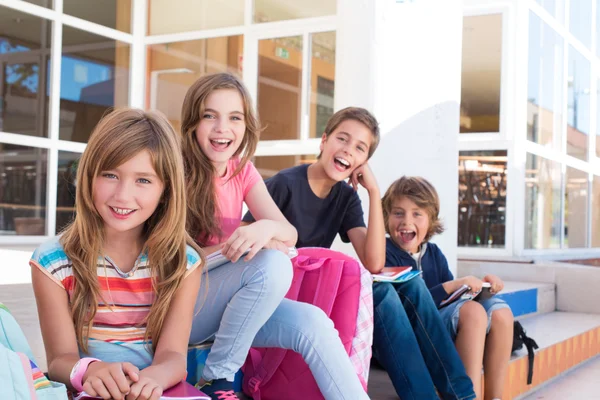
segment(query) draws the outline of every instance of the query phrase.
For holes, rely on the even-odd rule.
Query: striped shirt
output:
[[[146,254],[141,254],[136,261],[133,269],[128,273],[124,273],[107,257],[98,259],[97,272],[101,295],[89,334],[88,348],[89,354],[81,355],[100,359],[106,362],[117,362],[128,361],[142,369],[150,365],[153,357],[149,351],[150,344],[144,340],[146,328],[145,320],[154,301],[155,295],[152,286],[151,271]],[[30,261],[31,267],[37,267],[67,292],[70,301],[73,294],[75,281],[72,263],[65,253],[58,237],[54,237],[37,248]],[[200,255],[188,245],[187,249],[188,275],[201,263]]]

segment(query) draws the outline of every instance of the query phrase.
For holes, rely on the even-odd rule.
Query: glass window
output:
[[[506,177],[507,151],[461,151],[459,157],[459,164],[458,245],[468,247],[505,247],[506,196],[506,189],[507,181]]]
[[[254,22],[257,23],[278,21],[314,17],[327,16],[336,14],[336,0],[303,0],[302,2],[295,0],[254,0]]]
[[[0,144],[0,235],[46,235],[46,197],[47,175],[47,150],[38,148],[5,144]]]
[[[208,73],[223,72],[229,72],[241,77],[242,73],[243,36],[233,36],[163,44],[150,46],[147,65],[150,72],[149,81],[149,89],[150,97],[148,105],[150,109],[158,109],[166,115],[176,129],[180,129],[180,118],[183,101],[188,88],[200,77]]]
[[[569,46],[568,74],[567,83],[568,87],[567,98],[567,154],[587,161],[588,142],[588,138],[590,131],[590,97],[591,93],[590,86],[590,61],[579,53],[573,47]]]
[[[58,170],[57,193],[56,228],[56,234],[60,233],[73,219],[75,215],[75,198],[76,180],[77,166],[81,153],[76,153],[63,151],[59,151]]]
[[[525,182],[526,186],[525,197],[525,248],[532,249],[539,249],[560,248],[561,212],[561,168],[559,163],[531,154],[527,154]]]
[[[596,140],[595,147],[596,145],[596,150],[595,152],[598,157],[600,157],[600,79],[598,79],[597,82],[596,105]]]
[[[570,32],[586,46],[591,49],[592,29],[592,0],[571,0],[569,3],[569,28]]]
[[[51,22],[40,18],[0,6],[0,131],[40,137],[48,137],[48,93],[49,65],[48,60],[50,41]]]
[[[463,37],[460,124],[460,133],[499,132],[500,126],[500,101],[502,50],[502,14],[489,15],[463,17]]]
[[[591,247],[597,248],[600,247],[600,176],[594,176],[592,183],[592,206],[591,210],[592,216],[592,223],[591,227],[592,231],[592,239]]]
[[[561,133],[563,120],[562,107],[562,101],[563,41],[559,35],[547,25],[536,15],[530,12],[528,64],[528,92],[527,115],[527,139],[536,143],[552,146],[561,149]]]
[[[558,20],[561,24],[564,23],[564,16],[565,0],[536,0],[536,2],[543,6],[546,10]]]
[[[244,25],[245,0],[148,0],[148,33],[152,35],[175,33],[219,28]]]
[[[324,132],[328,119],[333,115],[334,111],[335,73],[335,50],[336,36],[335,32],[325,32],[323,33],[315,33],[311,35],[312,44],[311,49],[312,54],[311,63],[310,117],[310,137],[314,137],[319,138]]]
[[[588,204],[588,173],[569,167],[566,170],[564,209],[564,248],[581,248],[586,247],[587,242]]]
[[[100,5],[98,0],[63,0],[63,12],[66,14],[128,33],[131,33],[131,8],[132,0],[102,0]]]
[[[51,0],[24,0],[24,1],[40,6],[48,8],[52,8],[53,6],[53,1]]]
[[[129,45],[77,29],[63,26],[63,48],[61,64],[60,111],[60,139],[81,142],[87,142],[90,134],[97,123],[110,107],[127,106],[129,98],[129,70],[130,56]]]
[[[282,170],[304,164],[313,164],[316,160],[316,155],[293,155],[289,156],[258,156],[253,159],[253,162],[263,179],[267,179],[273,176]]]
[[[273,39],[267,39],[259,41],[258,84],[257,104],[262,125],[264,129],[261,133],[261,140],[283,140],[300,139],[302,75],[302,53],[303,49],[302,36],[295,36]]]

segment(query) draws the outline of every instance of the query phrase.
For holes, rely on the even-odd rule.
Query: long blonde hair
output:
[[[76,204],[76,217],[63,233],[60,239],[66,254],[72,262],[75,281],[71,304],[72,317],[79,347],[86,353],[88,349],[88,334],[101,297],[97,271],[98,258],[103,256],[103,245],[105,237],[104,222],[93,202],[93,183],[102,171],[114,169],[144,150],[150,153],[154,169],[164,186],[160,202],[153,214],[144,224],[143,232],[145,243],[143,250],[147,255],[152,274],[155,299],[147,317],[146,340],[152,340],[152,351],[156,348],[170,303],[187,271],[186,243],[199,250],[185,230],[186,210],[185,182],[179,137],[165,117],[160,113],[124,108],[115,111],[104,117],[97,125],[80,160],[77,173]]]
[[[201,150],[196,138],[196,131],[204,112],[206,99],[213,91],[221,89],[233,89],[239,92],[243,102],[246,128],[242,142],[232,157],[240,157],[241,161],[232,177],[238,174],[254,154],[259,139],[260,125],[257,114],[253,108],[249,93],[241,81],[236,77],[228,73],[219,73],[204,76],[197,80],[188,90],[183,103],[181,117],[181,133],[183,137],[183,156],[185,168],[188,204],[187,228],[192,237],[204,245],[204,241],[210,236],[218,236],[222,233],[216,217],[219,211],[214,184],[216,171],[212,163]]]

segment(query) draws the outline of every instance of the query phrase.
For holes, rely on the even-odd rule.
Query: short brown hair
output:
[[[330,136],[341,123],[347,120],[354,120],[363,124],[372,132],[373,140],[369,148],[368,159],[372,156],[378,145],[380,140],[380,136],[379,125],[375,117],[366,109],[358,107],[347,107],[336,112],[328,121],[324,132],[327,138]]]
[[[389,217],[394,202],[402,197],[406,197],[412,201],[419,207],[425,210],[429,217],[430,223],[428,231],[424,241],[428,241],[433,235],[442,233],[444,230],[443,224],[439,218],[440,202],[437,192],[432,184],[424,178],[420,177],[414,177],[402,176],[401,178],[392,183],[386,192],[382,200],[382,206],[386,232],[390,234],[388,226]]]

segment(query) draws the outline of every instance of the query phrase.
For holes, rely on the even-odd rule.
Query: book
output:
[[[169,389],[165,390],[160,398],[162,400],[211,400],[209,396],[199,390],[192,385],[184,381],[183,381]],[[73,400],[84,400],[101,399],[101,397],[91,396],[84,391],[73,397]]]
[[[492,285],[488,282],[483,282],[482,287],[480,291],[476,293],[470,294],[471,289],[468,285],[463,285],[458,289],[451,294],[444,300],[440,304],[437,308],[440,309],[451,304],[460,299],[463,299],[479,301],[483,301],[488,299],[494,295],[490,290]]]
[[[422,275],[422,271],[417,271],[413,270],[404,274],[397,278],[393,281],[390,282],[393,283],[403,283],[409,281],[418,276]]]
[[[220,250],[218,250],[206,256],[206,265],[205,270],[210,271],[227,263],[231,261],[225,257]],[[298,254],[298,250],[294,247],[290,247],[287,255],[291,258],[295,258]],[[240,258],[241,259],[250,252],[250,248],[244,252]]]
[[[405,274],[406,274],[412,270],[412,266],[399,266],[395,267],[385,267],[380,273],[372,275],[375,282],[391,282],[395,281],[400,277]]]

